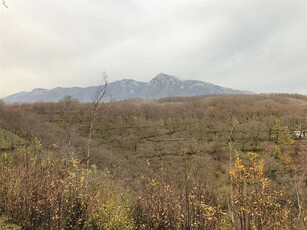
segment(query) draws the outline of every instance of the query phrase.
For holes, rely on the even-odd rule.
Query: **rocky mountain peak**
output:
[[[161,73],[161,74],[158,75],[152,79],[149,83],[158,83],[156,82],[163,84],[177,84],[175,83],[181,82],[178,78],[174,77],[174,76]]]

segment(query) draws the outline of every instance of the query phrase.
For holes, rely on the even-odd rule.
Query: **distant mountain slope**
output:
[[[250,92],[231,89],[200,81],[192,80],[182,81],[172,75],[160,74],[147,83],[128,79],[113,82],[108,84],[107,93],[105,100],[108,101],[116,101],[137,98],[150,100],[151,99],[156,99],[175,96],[195,96],[211,94],[245,94]],[[46,102],[57,102],[66,95],[70,95],[82,102],[91,102],[96,90],[96,86],[92,86],[84,88],[78,87],[64,88],[58,87],[50,90],[41,88],[35,89],[30,92],[22,92],[3,98],[6,103],[23,103]]]

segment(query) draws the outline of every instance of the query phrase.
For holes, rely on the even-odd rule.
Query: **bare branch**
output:
[[[93,108],[91,112],[90,123],[89,131],[88,136],[87,152],[86,159],[86,172],[87,170],[86,177],[86,187],[88,184],[88,178],[90,163],[91,147],[91,143],[92,137],[94,130],[94,126],[96,121],[97,113],[103,102],[103,98],[105,97],[107,90],[107,74],[104,72],[103,72],[101,77],[101,81],[100,85],[96,88],[96,90],[95,94],[92,99],[93,99]]]
[[[94,96],[92,99],[93,99],[93,103],[95,108],[98,107],[97,109],[101,106],[102,100],[104,97],[106,93],[107,89],[107,83],[108,85],[107,79],[107,75],[104,71],[101,76],[101,82],[99,86],[98,85]]]
[[[6,3],[5,0],[2,0],[2,3],[7,9],[8,7]]]

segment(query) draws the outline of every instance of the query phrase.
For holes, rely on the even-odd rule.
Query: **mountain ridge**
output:
[[[106,101],[117,101],[137,98],[147,100],[159,99],[162,98],[176,96],[196,96],[212,94],[250,94],[251,92],[244,91],[228,88],[197,80],[181,80],[174,76],[161,73],[148,82],[140,82],[133,79],[127,79],[119,80],[109,83],[107,87],[107,93],[104,99]],[[36,88],[29,92],[21,92],[10,95],[2,99],[7,103],[24,103],[47,102],[57,102],[65,96],[69,95],[75,98],[81,102],[92,102],[92,97],[96,90],[97,86],[90,86],[86,87],[58,87],[51,89]]]

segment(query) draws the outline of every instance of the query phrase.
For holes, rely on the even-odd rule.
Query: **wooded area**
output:
[[[307,131],[307,97],[299,95],[277,94],[268,95],[240,95],[167,98],[155,101],[132,100],[102,104],[96,115],[90,143],[91,155],[88,155],[88,139],[91,128],[92,104],[82,104],[70,97],[57,103],[16,104],[12,105],[0,104],[0,226],[11,226],[17,229],[280,229],[304,229],[307,225],[306,207],[307,203],[307,137],[294,135],[294,131]]]

